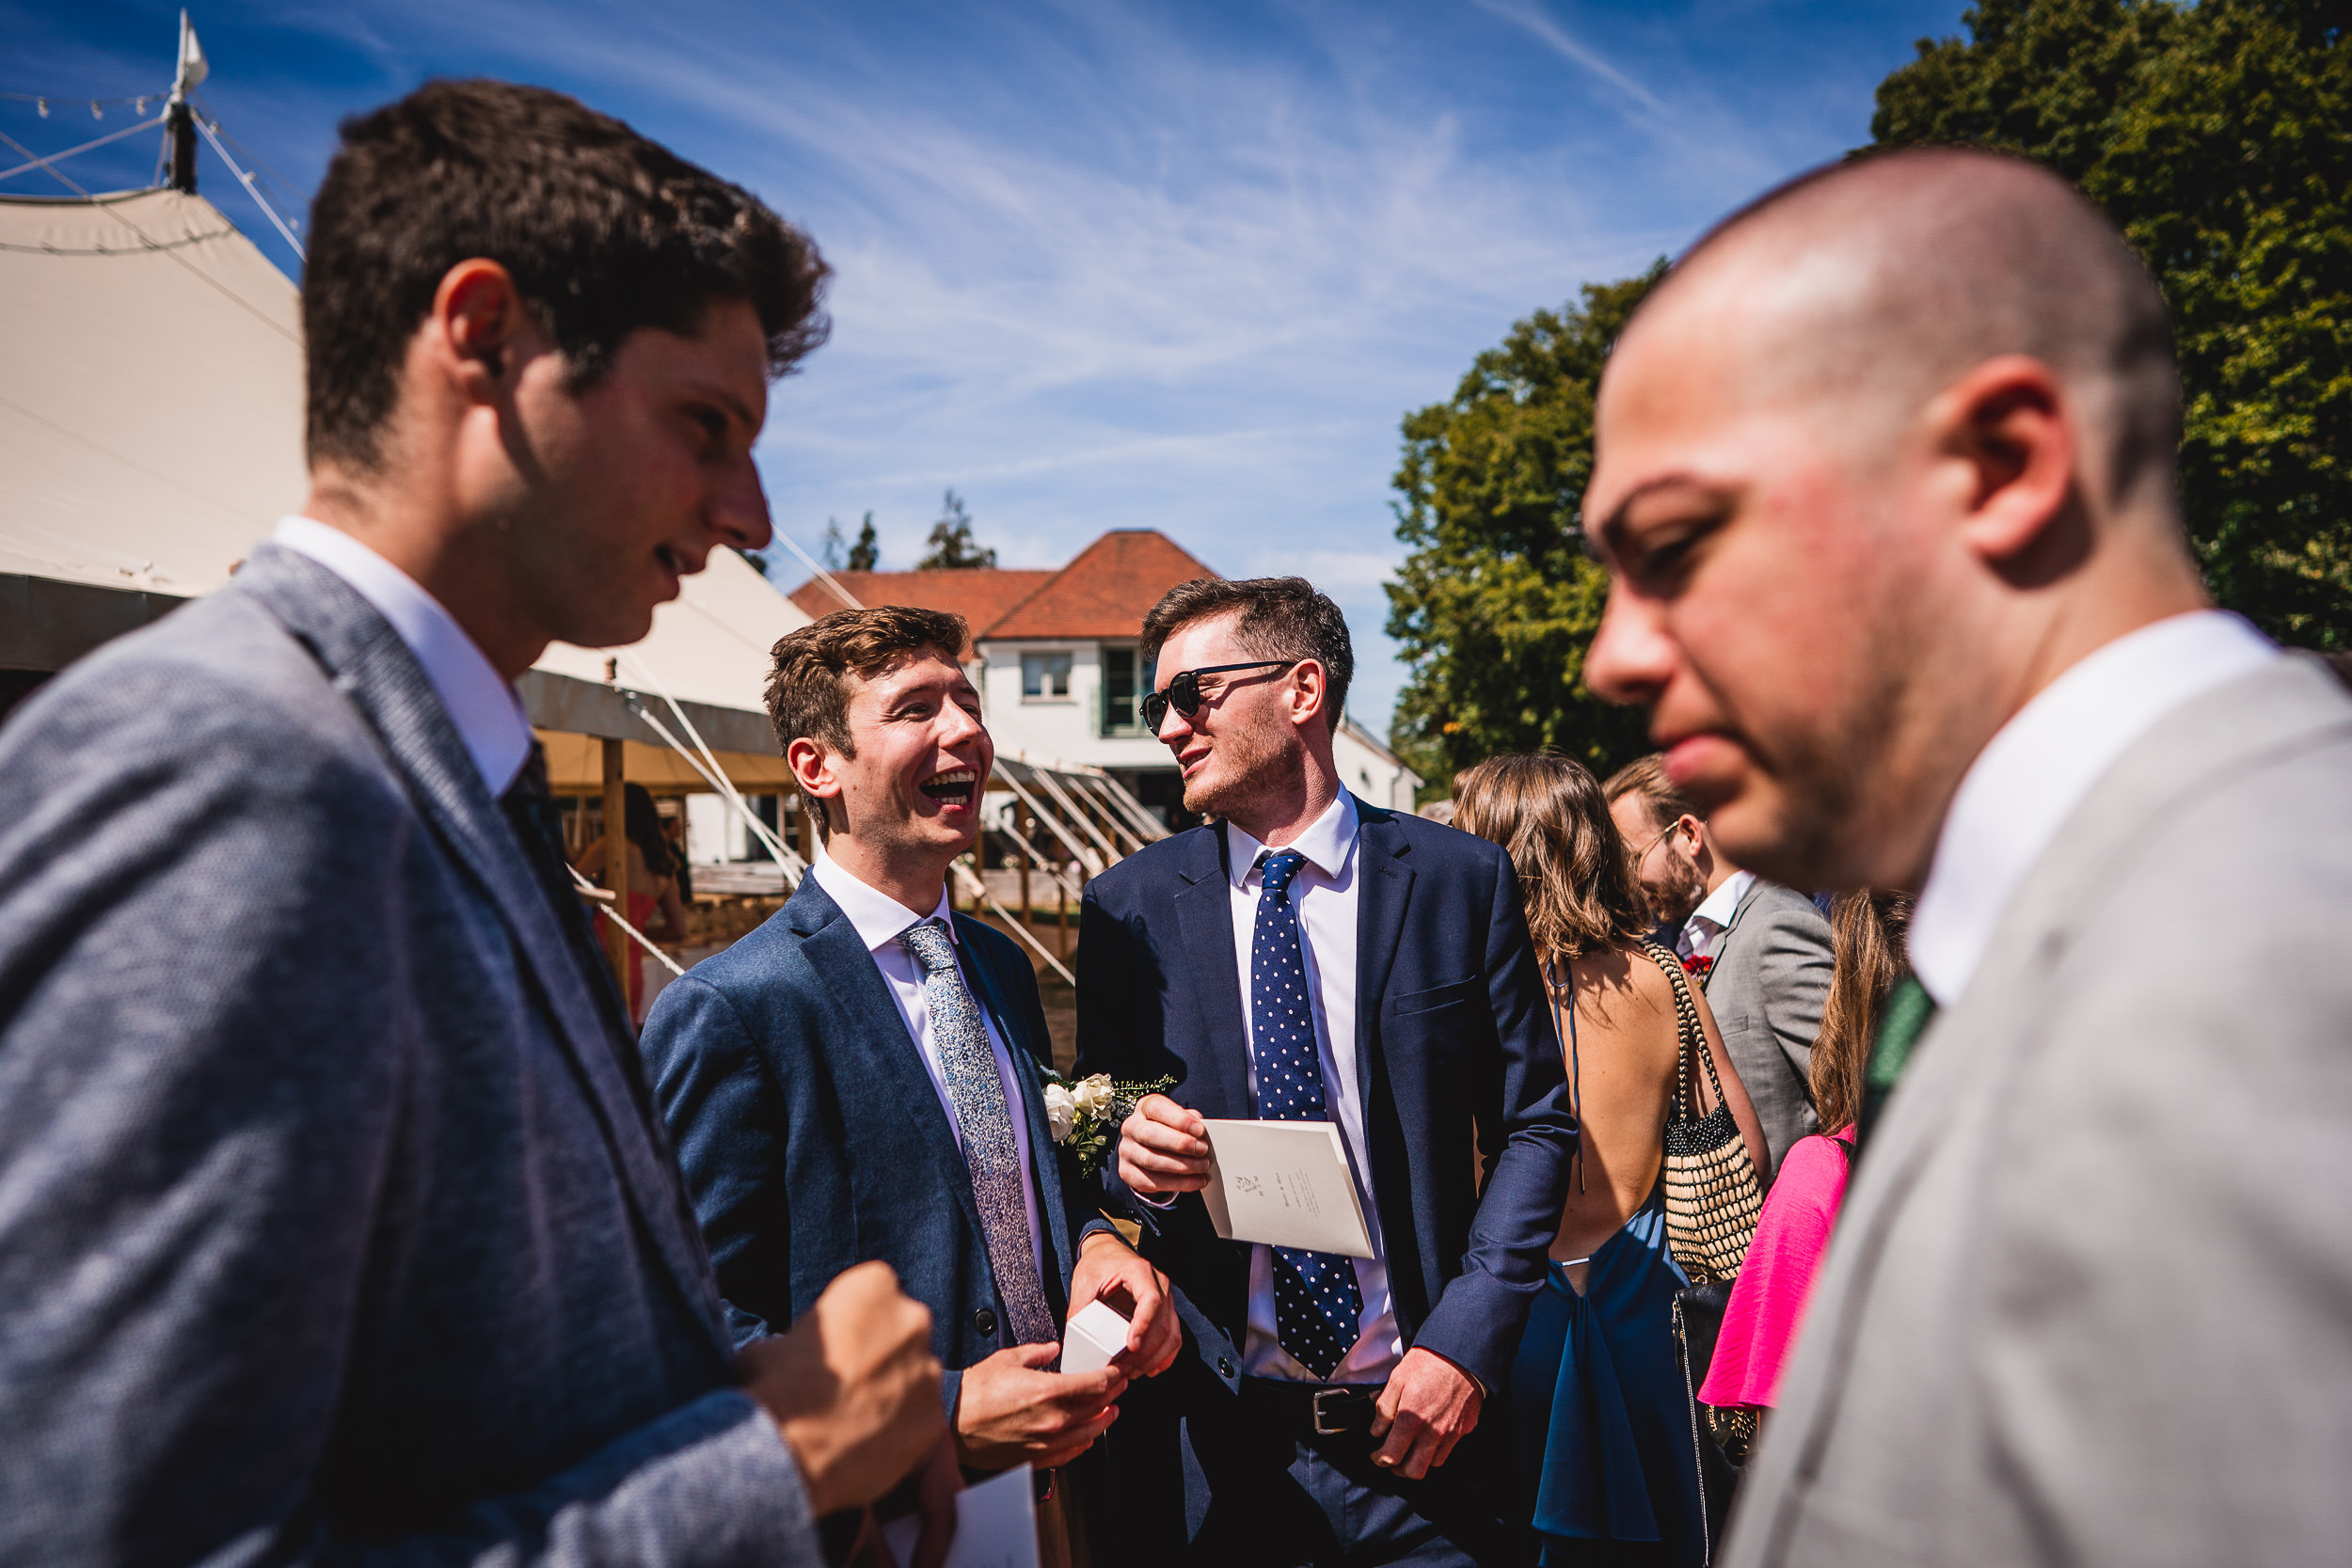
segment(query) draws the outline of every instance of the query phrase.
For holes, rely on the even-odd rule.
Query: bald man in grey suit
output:
[[[2184,537],[2174,475],[2180,396],[2163,299],[2119,235],[2082,197],[2046,171],[1988,154],[1937,150],[1843,165],[1772,194],[1717,229],[1650,297],[1613,353],[1597,404],[1598,458],[1586,505],[1614,581],[1585,675],[1600,691],[1653,705],[1653,735],[1730,855],[1794,885],[1915,889],[1912,963],[1872,1051],[1854,1183],[1732,1525],[1732,1564],[2280,1564],[2343,1560],[2352,1538],[2352,1237],[2339,1196],[2352,1180],[2352,970],[2338,951],[2352,908],[2352,700],[2325,670],[2211,608]]]

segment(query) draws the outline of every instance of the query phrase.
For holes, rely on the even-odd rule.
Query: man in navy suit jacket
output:
[[[1172,591],[1145,621],[1145,654],[1160,667],[1145,715],[1179,759],[1187,808],[1223,819],[1152,847],[1093,879],[1084,899],[1079,954],[1080,1069],[1133,1081],[1175,1076],[1173,1095],[1147,1097],[1124,1124],[1110,1193],[1146,1230],[1145,1251],[1173,1280],[1196,1354],[1115,1435],[1110,1469],[1137,1552],[1188,1541],[1193,1560],[1286,1565],[1344,1561],[1499,1562],[1516,1552],[1502,1422],[1479,1419],[1486,1398],[1502,1386],[1559,1222],[1575,1127],[1564,1102],[1562,1058],[1509,862],[1500,847],[1451,828],[1357,801],[1340,786],[1330,750],[1353,661],[1338,607],[1300,578],[1193,582]],[[1204,1117],[1334,1120],[1352,1161],[1376,1256],[1355,1260],[1220,1240],[1198,1194],[1208,1179]]]
[[[1048,1132],[1039,1064],[1052,1058],[1033,969],[1008,936],[951,911],[945,877],[976,839],[993,752],[975,690],[957,659],[968,634],[961,617],[916,608],[839,610],[779,641],[768,696],[781,748],[825,834],[818,861],[783,911],[662,991],[646,1024],[644,1046],[739,1338],[797,1318],[836,1275],[866,1259],[883,1259],[933,1314],[934,1349],[947,1369],[943,1397],[961,1460],[975,1469],[1068,1464],[1110,1424],[1127,1379],[1164,1369],[1181,1343],[1159,1278],[1082,1199]],[[1110,1369],[1073,1376],[1052,1371],[1065,1313],[1105,1294],[1133,1314],[1128,1348]]]
[[[512,683],[554,638],[595,646],[634,641],[711,550],[771,536],[752,448],[771,377],[810,342],[822,264],[809,245],[747,195],[557,93],[479,81],[437,84],[353,123],[315,200],[304,289],[311,496],[223,589],[66,671],[0,734],[0,1563],[178,1563],[819,1565],[818,1517],[891,1488],[941,1432],[926,1316],[876,1265],[838,1283],[805,1323],[738,1351],[615,993],[545,828],[546,786]]]

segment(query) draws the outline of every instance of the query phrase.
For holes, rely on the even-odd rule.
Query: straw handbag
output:
[[[1669,977],[1676,993],[1679,1044],[1677,1097],[1663,1131],[1666,1232],[1673,1256],[1693,1286],[1735,1280],[1753,1239],[1762,1202],[1760,1180],[1724,1096],[1712,1053],[1708,1051],[1682,965],[1671,951],[1654,942],[1645,947]],[[1704,1069],[1716,1106],[1702,1117],[1693,1069],[1694,1061]]]
[[[1692,1418],[1692,1435],[1706,1503],[1709,1553],[1726,1520],[1732,1492],[1758,1431],[1754,1410],[1708,1406],[1698,1400],[1724,1321],[1731,1291],[1755,1234],[1762,1202],[1758,1176],[1726,1099],[1680,963],[1672,952],[1654,942],[1645,947],[1668,976],[1676,991],[1678,1041],[1677,1091],[1663,1132],[1666,1230],[1670,1250],[1691,1283],[1673,1299],[1673,1325]],[[1701,1116],[1693,1059],[1705,1069],[1716,1109]]]

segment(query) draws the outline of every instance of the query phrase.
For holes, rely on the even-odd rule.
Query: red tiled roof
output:
[[[1051,569],[966,569],[892,572],[840,571],[832,575],[863,606],[873,607],[888,605],[944,610],[963,616],[976,636],[1057,575]],[[793,603],[814,618],[846,608],[820,579],[813,578],[789,594]]]
[[[1119,638],[1137,636],[1144,616],[1168,590],[1185,581],[1217,575],[1156,530],[1117,530],[1103,534],[1057,574],[980,634],[990,638]]]
[[[1215,573],[1156,530],[1115,530],[1103,534],[1061,570],[980,568],[902,572],[837,572],[833,575],[850,594],[866,606],[896,605],[947,610],[964,616],[977,638],[1120,638],[1138,635],[1144,615],[1170,587]],[[806,613],[818,617],[844,607],[820,579],[811,578],[791,593],[790,599]]]

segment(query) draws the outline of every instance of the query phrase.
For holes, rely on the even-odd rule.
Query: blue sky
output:
[[[1681,247],[1712,218],[1776,180],[1866,141],[1874,86],[1925,36],[1957,32],[1961,0],[1819,4],[1724,0],[1614,5],[1534,0],[1332,4],[731,4],[440,0],[440,4],[234,4],[192,8],[213,71],[199,96],[295,209],[325,168],[338,119],[438,74],[504,75],[565,88],[757,192],[814,234],[834,267],[833,341],[778,391],[759,453],[779,527],[814,550],[828,520],[875,513],[887,565],[910,566],[949,485],[1007,565],[1057,565],[1107,527],[1157,526],[1225,575],[1304,572],[1347,606],[1359,647],[1356,715],[1381,731],[1405,672],[1390,656],[1381,583],[1401,555],[1390,505],[1403,414],[1447,396],[1473,356],[1522,316]],[[0,131],[45,154],[126,124],[129,103],[94,121],[87,100],[159,92],[169,81],[178,8],[135,0],[0,1],[0,91],[56,94],[44,120],[30,103],[0,100]],[[65,166],[93,190],[148,183],[157,141],[145,133]],[[206,149],[202,188],[291,273],[295,260]],[[38,192],[40,177],[16,176],[0,190]]]

